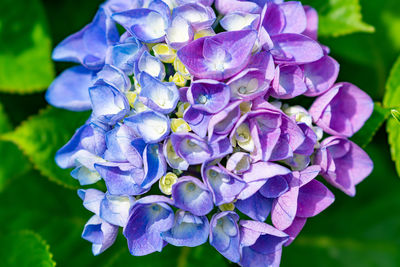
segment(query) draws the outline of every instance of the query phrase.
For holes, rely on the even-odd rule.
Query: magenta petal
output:
[[[334,202],[335,198],[332,192],[325,186],[320,182],[316,180],[313,180],[308,183],[300,188],[299,192],[298,201],[298,208],[296,216],[305,218],[312,217],[318,214],[324,210]]]

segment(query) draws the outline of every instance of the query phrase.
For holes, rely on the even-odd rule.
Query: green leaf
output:
[[[54,160],[55,153],[70,139],[76,129],[84,123],[88,116],[87,112],[73,112],[49,107],[38,114],[30,118],[24,122],[12,132],[2,135],[1,138],[14,143],[20,148],[33,164],[35,168],[52,181],[69,188],[73,189],[77,189],[77,181],[70,176],[70,170],[64,170],[58,167]]]
[[[330,36],[337,37],[343,35],[351,34],[357,32],[374,32],[374,27],[363,22],[359,0],[307,0],[302,3],[307,4],[317,9],[319,16],[319,34],[322,36]]]
[[[400,257],[398,250],[400,243],[400,223],[398,211],[400,206],[400,184],[391,164],[388,146],[383,138],[377,138],[366,150],[374,162],[374,172],[357,187],[357,194],[355,198],[350,198],[338,190],[334,190],[336,201],[325,211],[314,218],[309,218],[303,230],[295,241],[290,246],[283,249],[281,267],[298,266],[318,267],[316,266],[333,267],[375,267],[379,266],[392,267],[399,267]]]
[[[386,89],[384,98],[383,103],[385,107],[392,108],[400,107],[400,57],[399,57],[393,67],[391,71],[390,75],[386,84]]]
[[[52,255],[49,250],[49,247],[43,239],[37,234],[31,231],[26,230],[15,233],[8,234],[0,237],[0,242],[2,249],[0,249],[0,255],[2,266],[13,267],[22,267],[26,266],[39,267],[53,267],[56,265],[52,258]]]
[[[30,164],[17,147],[13,144],[9,142],[4,141],[0,141],[0,151],[7,156],[2,157],[2,162],[0,165],[0,192],[4,190],[5,186],[11,181],[11,179],[22,174],[26,172],[30,169]],[[4,111],[2,104],[0,102],[0,134],[11,130],[12,128]]]
[[[394,109],[392,109],[391,112],[392,116],[400,123],[400,112],[398,110]]]
[[[374,107],[374,111],[369,119],[361,129],[361,130],[356,133],[352,138],[352,140],[362,147],[366,147],[371,141],[376,133],[389,116],[390,114],[390,109],[383,108],[380,103],[375,103]]]
[[[392,159],[395,163],[397,172],[400,177],[400,123],[393,118],[389,118],[387,126],[388,138],[391,149],[391,153]]]
[[[42,5],[39,0],[2,0],[0,3],[0,92],[21,93],[28,93],[45,90],[54,78],[54,71],[53,64],[51,60],[51,40],[48,33],[47,23]]]

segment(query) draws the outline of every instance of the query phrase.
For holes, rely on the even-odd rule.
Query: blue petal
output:
[[[143,170],[132,166],[128,163],[100,163],[95,165],[96,169],[105,180],[108,192],[115,195],[141,195],[149,190],[143,189],[140,185],[144,176]]]
[[[96,78],[98,80],[102,80],[107,83],[123,92],[124,92],[128,91],[131,87],[131,83],[128,76],[121,70],[111,65],[105,65],[102,70],[97,73]]]
[[[163,41],[165,35],[165,31],[169,23],[168,19],[158,12],[150,9],[142,8],[134,9],[113,14],[112,17],[115,21],[123,26],[127,31],[140,40],[146,43],[157,43]]]
[[[94,129],[90,124],[85,124],[78,129],[73,136],[70,141],[59,150],[56,154],[55,159],[57,164],[62,168],[68,168],[76,166],[77,162],[76,161],[84,157],[95,157],[97,158],[104,153],[105,147],[105,139],[104,132]]]
[[[235,204],[235,205],[237,209],[251,218],[255,220],[261,221],[265,221],[271,211],[273,199],[269,199],[264,197],[258,192],[256,193],[250,197],[244,200],[238,200]]]
[[[124,229],[124,236],[127,237],[129,250],[132,255],[137,256],[147,255],[156,251],[161,251],[166,244],[166,243],[161,237],[161,232],[167,231],[173,226],[174,220],[174,214],[172,210],[165,202],[155,201],[153,203],[153,196],[148,196],[141,199],[135,203],[131,210],[127,225]]]
[[[88,185],[93,184],[102,179],[101,178],[100,174],[96,171],[93,171],[88,168],[84,166],[80,166],[78,167],[77,167],[70,173],[73,178],[77,179],[82,186],[84,185]]]
[[[145,177],[141,185],[144,189],[149,188],[157,181],[166,173],[167,167],[165,159],[162,153],[162,148],[160,144],[150,144],[146,146],[143,155],[144,167]]]
[[[171,83],[162,82],[151,76],[145,72],[140,73],[140,84],[142,88],[139,96],[142,103],[155,111],[160,112],[166,114],[170,113],[175,109],[179,99],[179,92],[175,84],[171,82]]]
[[[119,33],[114,23],[106,13],[104,9],[100,8],[93,21],[80,31],[70,36],[63,41],[54,49],[52,57],[57,61],[70,61],[79,63],[90,69],[99,70],[104,64],[107,47],[114,44],[119,40]]]
[[[157,143],[165,139],[165,137],[169,134],[170,130],[170,123],[168,118],[162,114],[149,110],[151,111],[146,111],[136,114],[125,119],[124,122],[128,127],[132,128],[133,131],[147,143]]]
[[[117,124],[113,129],[106,134],[106,139],[107,149],[104,154],[104,159],[109,161],[118,162],[124,162],[128,161],[136,167],[140,167],[143,165],[142,156],[142,151],[140,148],[139,152],[132,143],[136,138],[131,129],[127,126],[123,124]]]
[[[237,223],[239,217],[236,213],[229,211],[214,214],[211,220],[210,225],[211,229],[210,234],[210,244],[220,252],[224,256],[231,261],[237,263],[240,259],[240,240],[239,229]]]
[[[177,183],[174,184],[172,188],[172,197],[175,202],[175,206],[179,208],[190,212],[198,216],[202,216],[208,214],[214,207],[212,199],[212,194],[202,182],[198,179],[189,176],[185,176],[180,178]]]
[[[66,70],[59,75],[52,83],[48,89],[46,93],[45,97],[48,103],[56,107],[70,110],[75,111],[82,111],[91,109],[91,104],[89,96],[89,88],[92,84],[92,79],[94,75],[94,72],[85,68],[81,66],[76,66]]]
[[[125,117],[128,112],[130,108],[129,103],[127,99],[124,94],[117,89],[103,81],[98,81],[93,87],[89,88],[89,94],[91,99],[93,111],[93,115],[98,119],[108,124],[113,125],[118,121]]]
[[[166,73],[165,72],[165,68],[162,62],[157,58],[153,56],[148,52],[144,51],[141,55],[135,67],[135,76],[139,76],[141,72],[145,72],[155,78],[161,81],[165,78]],[[146,82],[147,81],[142,82],[140,77],[140,83],[142,87],[143,87]]]
[[[130,207],[134,200],[130,197],[126,196],[118,196],[107,193],[102,200],[100,204],[100,217],[109,223],[123,227],[125,227],[128,219]]]
[[[77,191],[79,196],[83,201],[83,206],[88,210],[98,215],[100,214],[100,204],[103,199],[105,194],[102,192],[98,190],[94,189],[90,189],[84,190],[85,189],[81,189]]]
[[[145,47],[134,37],[129,37],[131,38],[126,39],[124,43],[113,46],[108,52],[106,63],[114,66],[122,70],[128,75],[132,75],[134,71],[135,64],[141,54],[145,51]]]
[[[117,236],[118,232],[118,227],[110,224],[104,221],[96,215],[92,216],[85,226],[81,237],[94,244],[92,246],[92,251],[95,256],[101,253],[113,244]]]
[[[176,211],[174,226],[168,231],[161,234],[162,238],[169,243],[175,246],[182,246],[193,247],[198,246],[206,242],[208,238],[209,232],[209,223],[207,217],[205,216],[198,217],[188,212],[181,210]]]

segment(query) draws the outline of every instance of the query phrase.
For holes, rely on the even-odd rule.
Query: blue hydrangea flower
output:
[[[340,65],[329,54],[329,49],[320,44],[317,37],[318,15],[315,10],[296,1],[270,0],[150,0],[142,1],[108,0],[102,5],[91,23],[59,44],[53,52],[53,59],[78,64],[60,73],[46,92],[46,100],[54,106],[75,111],[92,110],[90,117],[76,132],[68,143],[56,153],[56,162],[62,168],[73,168],[71,175],[82,185],[105,183],[106,193],[96,189],[82,189],[77,192],[85,208],[94,214],[84,227],[82,237],[92,243],[93,254],[100,254],[114,243],[121,226],[131,255],[140,256],[162,251],[166,245],[196,247],[207,242],[230,261],[245,267],[262,266],[279,266],[283,248],[295,240],[308,219],[317,215],[334,203],[334,194],[320,181],[319,175],[332,185],[351,196],[355,195],[355,186],[371,173],[373,164],[368,155],[348,138],[360,129],[371,114],[373,106],[371,98],[357,87],[348,83],[336,83]],[[299,103],[293,104],[301,95],[317,98],[308,110]]]

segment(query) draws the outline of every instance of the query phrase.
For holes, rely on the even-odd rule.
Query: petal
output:
[[[296,216],[305,218],[312,217],[318,214],[324,210],[333,203],[335,198],[331,191],[325,186],[317,180],[313,180],[308,183],[300,188],[298,200],[298,208]]]
[[[308,89],[305,93],[306,96],[316,96],[320,95],[324,93],[331,88],[336,81],[338,76],[340,67],[337,61],[332,58],[328,56],[323,56],[320,60],[307,64],[303,66],[306,82]]]
[[[187,99],[194,109],[200,110],[209,113],[213,114],[218,112],[225,108],[229,101],[230,97],[230,88],[224,83],[211,80],[198,80],[193,82],[187,92]]]
[[[113,125],[120,120],[126,115],[130,108],[129,103],[127,99],[124,94],[117,89],[101,80],[97,81],[95,85],[89,88],[89,93],[91,100],[93,112],[93,115],[101,121],[108,124]]]
[[[92,247],[92,251],[94,255],[98,255],[111,246],[114,242],[117,236],[118,232],[118,227],[110,224],[104,221],[96,215],[92,216],[85,226],[81,237],[88,241],[93,243]]]
[[[310,63],[318,60],[323,57],[324,53],[320,45],[315,41],[305,36],[298,34],[286,33],[273,36],[271,38],[274,44],[274,48],[270,51],[274,58],[276,63],[283,64],[301,64]]]
[[[320,127],[326,132],[333,135],[340,135],[350,137],[360,129],[371,115],[373,111],[373,101],[367,94],[357,87],[349,83],[339,83],[332,88],[327,92],[316,99],[309,111],[315,122]]]
[[[216,205],[220,205],[232,202],[239,194],[244,188],[246,184],[243,180],[229,173],[225,170],[220,167],[216,166],[208,166],[202,173],[203,180],[210,189],[213,195],[214,202]]]
[[[177,54],[179,58],[191,74],[199,78],[208,78],[218,80],[223,80],[233,76],[244,68],[249,61],[251,53],[256,37],[256,31],[245,30],[244,31],[224,32],[211,37],[200,38],[192,42],[179,50]],[[207,50],[206,43],[206,40],[212,40],[207,42],[207,43],[212,42],[219,43],[219,48],[225,53],[217,53],[214,57],[206,59],[207,55],[204,55],[204,48],[207,53],[211,53],[214,50]]]
[[[98,70],[103,66],[107,47],[116,43],[119,39],[118,31],[114,23],[103,8],[100,8],[93,21],[80,31],[70,36],[64,40],[54,49],[52,57],[57,61],[70,61],[79,63],[90,69]]]
[[[175,202],[175,206],[179,208],[190,212],[197,216],[202,216],[208,214],[214,207],[212,199],[212,195],[205,185],[201,183],[197,178],[187,176],[179,178],[178,182],[173,185],[172,190],[172,197]]]
[[[100,212],[100,205],[105,195],[104,193],[98,190],[94,189],[89,189],[83,190],[85,189],[81,189],[77,191],[79,196],[83,201],[83,206],[88,210],[99,216]]]
[[[240,248],[239,229],[237,223],[239,217],[236,213],[229,211],[217,213],[212,216],[210,223],[211,228],[210,231],[210,244],[219,252],[225,257],[229,260],[236,263],[240,260]]]
[[[147,106],[155,111],[160,112],[166,114],[170,113],[175,109],[179,99],[179,92],[175,84],[171,82],[171,83],[162,82],[153,77],[145,72],[142,72],[140,76],[141,91],[139,95],[140,101]]]
[[[116,22],[120,24],[130,33],[141,41],[148,43],[157,43],[163,40],[165,35],[165,31],[168,26],[168,20],[163,15],[156,11],[149,9],[143,8],[139,8],[112,14],[112,17]]]
[[[288,99],[293,98],[302,94],[307,91],[307,88],[304,79],[303,71],[297,66],[284,66],[280,68],[277,66],[277,73],[279,73],[277,79],[279,80],[279,84],[275,87],[276,86],[272,86],[273,90],[270,91],[271,96],[275,98],[282,99]]]
[[[101,202],[100,209],[100,217],[104,220],[111,224],[116,225],[123,227],[127,224],[129,213],[130,208],[134,201],[132,198],[125,196],[118,196],[107,193]]]
[[[193,247],[198,246],[203,244],[207,241],[209,233],[209,224],[208,220],[206,216],[200,216],[202,217],[195,216],[189,212],[179,210],[176,212],[174,226],[169,230],[165,232],[161,233],[161,237],[166,241],[171,244],[175,246],[180,246]]]
[[[52,83],[49,87],[46,93],[46,99],[48,103],[56,107],[70,110],[75,111],[82,111],[91,109],[91,104],[89,96],[89,88],[92,84],[92,80],[94,75],[94,72],[81,66],[76,66],[66,70],[59,75]]]
[[[243,200],[238,200],[235,204],[235,205],[237,209],[251,218],[255,220],[264,222],[267,218],[270,213],[272,205],[273,200],[271,199],[266,198],[263,196],[258,192],[257,192],[251,196],[250,197]]]
[[[165,137],[169,134],[170,130],[170,123],[168,118],[164,115],[160,113],[153,111],[149,110],[133,115],[129,117],[125,118],[124,123],[129,127],[139,136],[143,138],[146,143],[157,143],[165,139]]]
[[[149,190],[143,189],[140,185],[144,177],[144,173],[142,169],[135,168],[128,163],[99,163],[95,164],[95,168],[100,174],[104,180],[105,180],[108,192],[114,195],[141,195]]]
[[[149,188],[165,174],[167,169],[166,162],[162,152],[162,148],[160,144],[150,144],[146,146],[146,147],[143,153],[144,169],[145,176],[141,185],[141,187],[145,188]]]
[[[136,202],[132,208],[130,214],[127,225],[124,229],[124,236],[127,237],[129,250],[132,255],[137,256],[147,255],[156,251],[161,251],[166,244],[164,240],[161,237],[161,232],[167,231],[173,226],[174,220],[174,214],[172,209],[164,202],[153,200],[152,196],[147,196]]]
[[[173,133],[171,136],[172,145],[178,156],[184,159],[191,165],[201,164],[207,160],[212,156],[212,151],[209,145],[202,139],[196,135],[191,133]]]

